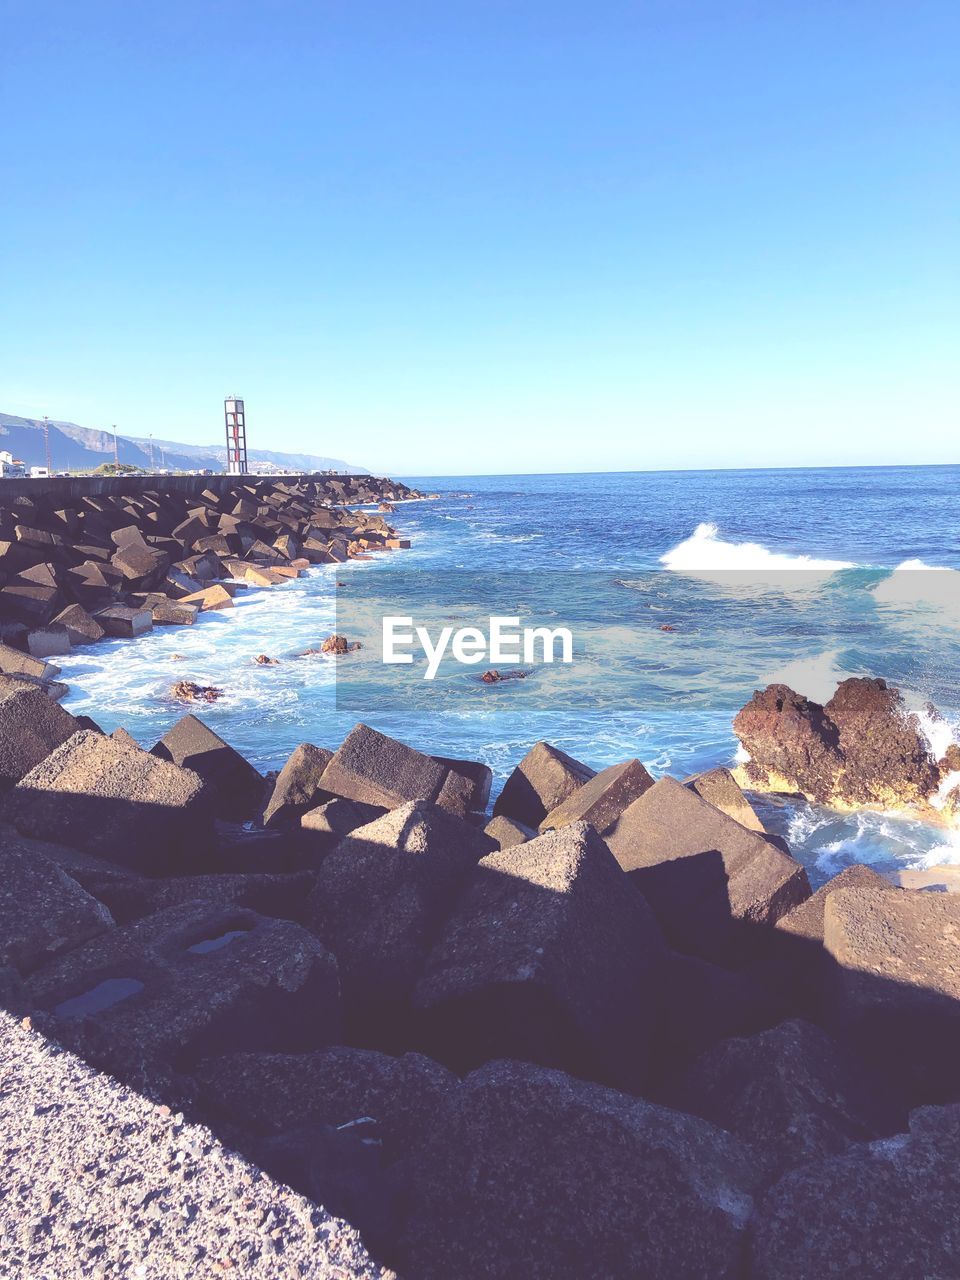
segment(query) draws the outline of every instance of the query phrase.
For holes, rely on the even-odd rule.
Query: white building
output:
[[[21,460],[15,459],[9,451],[0,450],[0,478],[20,478],[24,477],[26,473],[24,464]]]
[[[30,471],[30,478],[49,478],[49,472],[46,467],[35,466],[31,466]]]

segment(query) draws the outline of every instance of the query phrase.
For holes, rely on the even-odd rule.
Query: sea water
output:
[[[391,519],[413,548],[339,566],[316,567],[298,581],[238,595],[234,610],[204,615],[195,626],[161,628],[135,642],[112,640],[76,651],[62,662],[70,711],[92,715],[107,731],[121,724],[148,747],[186,710],[168,694],[178,678],[222,687],[223,699],[199,707],[199,715],[262,770],[276,769],[303,740],[334,747],[358,719],[434,754],[484,759],[495,772],[495,791],[530,744],[543,737],[598,769],[636,754],[656,774],[684,775],[738,758],[731,720],[753,691],[777,679],[822,702],[846,675],[881,676],[904,690],[937,749],[960,729],[960,468],[956,467],[402,478],[440,499],[400,504]],[[417,669],[383,667],[368,631],[383,610],[463,625],[488,612],[573,628],[578,645],[573,665],[533,668],[525,679],[484,685],[478,669],[448,663],[427,683]],[[843,815],[813,805],[761,800],[766,825],[787,839],[817,883],[856,860],[892,869],[960,860],[959,835],[890,814]],[[300,656],[336,628],[365,643],[359,654]],[[280,659],[275,667],[255,664],[260,653]]]

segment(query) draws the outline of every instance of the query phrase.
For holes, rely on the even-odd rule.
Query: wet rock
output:
[[[804,867],[760,835],[745,828],[673,778],[664,777],[633,802],[604,837],[619,862],[649,902],[667,935],[679,949],[711,959],[731,958],[754,945],[749,933],[757,926],[773,925],[781,916],[811,895]]]
[[[535,829],[546,816],[581,786],[594,776],[594,771],[557,748],[541,741],[534,745],[512,772],[494,806],[494,816],[504,815]]]
[[[493,1062],[473,1073],[441,1102],[426,1138],[413,1157],[396,1168],[406,1210],[397,1253],[398,1269],[421,1280],[448,1280],[452,1277],[546,1280],[601,1280],[630,1276],[716,1280],[737,1275],[744,1231],[757,1181],[752,1153],[737,1139],[702,1121],[554,1071],[515,1062]]]
[[[687,777],[683,783],[715,808],[725,813],[746,828],[765,834],[765,828],[749,800],[728,768],[719,767]]]
[[[387,1042],[405,1016],[405,1006],[431,945],[440,930],[457,893],[480,858],[490,851],[491,843],[478,829],[435,807],[414,800],[355,830],[322,860],[308,905],[308,918],[314,931],[332,948],[339,961],[347,1016],[368,1035],[377,1034],[379,1043]]]
[[[960,965],[957,956],[960,933],[960,899],[953,895],[861,887],[838,889],[827,896],[824,911],[824,945],[835,964],[836,1023],[867,1060],[881,1062],[911,1102],[953,1100],[960,1094]]]
[[[320,779],[334,755],[329,750],[303,742],[292,752],[275,780],[262,816],[263,826],[276,827],[295,824],[308,810],[316,806],[327,794],[320,785]]]
[[[734,720],[734,728],[751,760],[738,772],[754,790],[799,792],[818,802],[842,808],[873,807],[931,809],[930,802],[941,782],[941,772],[915,714],[909,711],[900,692],[879,679],[853,678],[841,682],[832,698],[822,707],[781,684],[756,693]]]
[[[852,1143],[869,1141],[892,1129],[894,1114],[884,1103],[882,1090],[861,1065],[823,1030],[806,1021],[792,1020],[751,1036],[725,1040],[709,1050],[694,1064],[671,1095],[671,1102],[685,1111],[701,1116],[750,1143],[773,1177],[804,1163],[844,1152]]]
[[[910,1116],[910,1132],[853,1147],[845,1154],[814,1161],[788,1173],[760,1201],[750,1233],[748,1273],[752,1280],[820,1280],[824,1277],[855,1277],[859,1280],[923,1280],[956,1275],[957,1243],[956,1223],[960,1218],[960,1170],[955,1156],[960,1138],[960,1106],[922,1107]]]
[[[247,1047],[312,1048],[340,1037],[339,990],[335,960],[309,932],[292,922],[266,919],[240,907],[218,908],[203,901],[170,907],[131,924],[116,927],[36,971],[27,981],[27,991],[36,1006],[54,1014],[65,1037],[76,1031],[116,1061],[161,1059],[177,1066],[216,1050]]]
[[[0,793],[18,782],[56,748],[66,741],[77,729],[77,722],[39,687],[26,685],[17,680],[0,676]]]
[[[360,649],[362,645],[358,642],[351,642],[342,634],[332,634],[323,641],[320,647],[320,653],[330,653],[336,655],[343,655]]]
[[[254,658],[254,662],[262,666],[271,666],[279,664],[279,660],[264,654],[259,654]]]
[[[35,856],[21,846],[8,844],[0,839],[0,965],[12,966],[22,975],[28,974],[55,955],[79,945],[114,925],[109,910],[83,889],[54,863]]]
[[[502,672],[498,669],[491,669],[482,673],[478,678],[484,683],[489,684],[512,680],[521,680],[526,678],[528,673],[520,669],[505,671]]]
[[[265,780],[241,755],[205,724],[192,715],[186,715],[168,730],[151,751],[154,756],[195,772],[206,783],[217,817],[240,822],[252,816],[258,810]]]
[[[170,690],[170,696],[176,700],[189,702],[196,701],[213,702],[224,696],[224,691],[218,687],[210,686],[202,686],[194,682],[186,680],[174,682]]]
[[[639,1087],[649,1072],[660,1016],[659,971],[666,949],[651,911],[623,874],[596,831],[582,822],[487,856],[478,863],[428,960],[414,999],[422,1019],[424,1043],[432,1055],[461,1071],[494,1057],[518,1057],[628,1087]]]
[[[204,784],[197,775],[91,730],[81,730],[73,735],[22,778],[3,800],[2,816],[29,837],[62,843],[137,869],[156,868],[169,870],[188,861],[212,839],[212,817]]]
[[[616,823],[628,806],[654,784],[654,780],[638,758],[605,768],[585,783],[547,814],[540,824],[540,832],[559,828],[577,821],[587,821],[602,835]]]

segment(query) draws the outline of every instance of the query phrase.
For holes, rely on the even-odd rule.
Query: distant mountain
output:
[[[114,438],[112,432],[82,427],[74,423],[51,420],[49,426],[51,462],[54,471],[89,469],[114,460]],[[45,466],[43,420],[0,413],[0,450],[8,450],[28,466]],[[154,466],[171,470],[189,470],[206,469],[224,471],[227,451],[223,446],[198,446],[153,439]],[[299,453],[285,453],[248,447],[250,467],[265,463],[294,471],[310,471],[331,469],[369,475],[367,469],[337,458]],[[120,435],[117,440],[120,462],[144,469],[150,468],[150,441],[146,438],[133,438]]]

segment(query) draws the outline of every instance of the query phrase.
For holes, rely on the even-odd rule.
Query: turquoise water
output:
[[[434,753],[477,757],[492,765],[498,785],[534,739],[546,738],[597,767],[637,754],[655,772],[679,775],[736,758],[731,718],[754,690],[778,678],[823,701],[846,674],[879,675],[904,688],[935,741],[947,740],[960,716],[960,467],[494,477],[403,477],[441,499],[400,505],[392,520],[414,543],[410,551],[312,572],[286,586],[246,593],[229,613],[205,616],[194,628],[162,628],[136,643],[109,641],[63,661],[71,711],[91,713],[107,730],[121,723],[148,746],[184,711],[166,695],[175,678],[222,686],[226,696],[200,714],[262,769],[276,768],[299,741],[335,745],[358,718]],[[407,614],[426,624],[475,625],[494,612],[570,628],[576,640],[573,664],[532,669],[527,679],[485,686],[476,668],[445,662],[435,681],[423,681],[423,665],[383,667],[375,635],[382,612]],[[913,866],[960,859],[957,835],[889,815],[842,816],[810,806],[765,804],[764,814],[820,879],[852,861]],[[335,626],[365,645],[346,659],[294,656],[318,644]],[[252,661],[259,652],[282,659],[277,667],[260,667]],[[930,717],[931,701],[946,719]]]

